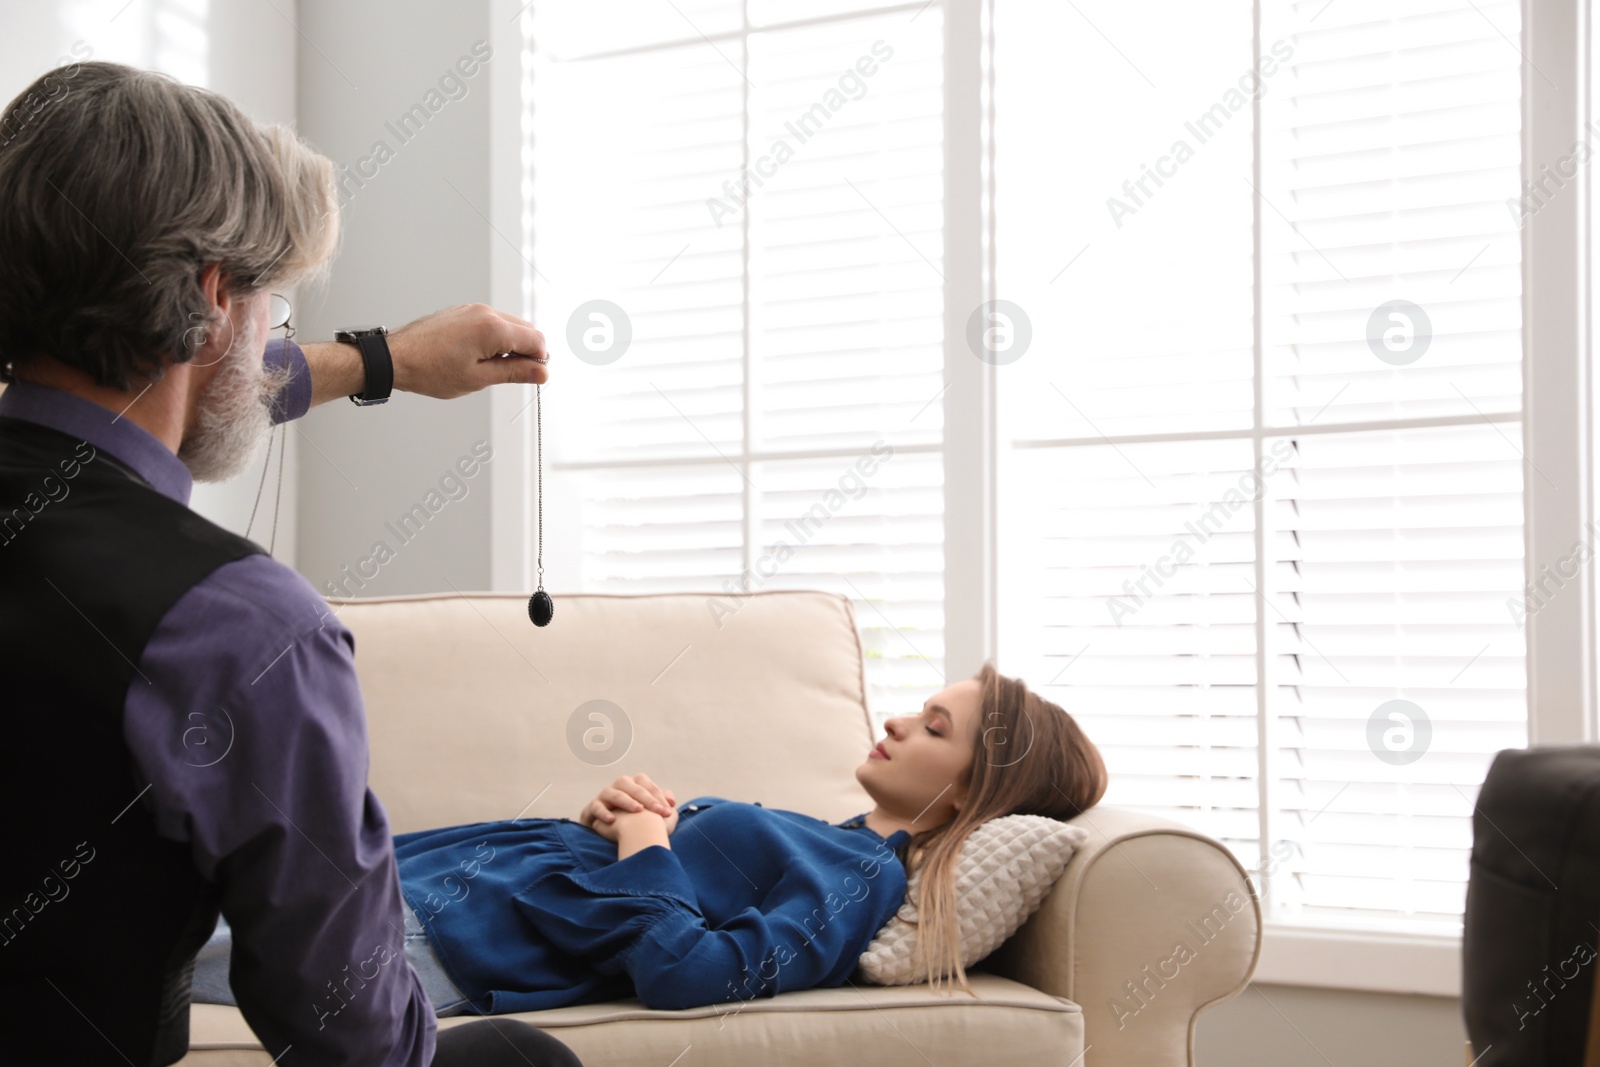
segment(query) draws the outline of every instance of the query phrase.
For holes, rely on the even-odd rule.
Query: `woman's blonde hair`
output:
[[[1095,805],[1106,791],[1107,773],[1101,754],[1068,712],[1028,689],[1021,680],[1002,676],[987,662],[976,676],[983,690],[965,803],[952,821],[915,835],[906,846],[907,870],[922,872],[914,903],[918,914],[917,967],[925,967],[932,986],[938,991],[949,978],[972,994],[961,958],[954,883],[956,864],[963,844],[973,829],[990,819],[1011,814],[1032,814],[1067,820]]]
[[[101,386],[129,390],[136,379],[158,380],[168,362],[182,362],[194,353],[186,340],[209,322],[200,272],[220,263],[225,291],[242,296],[305,279],[325,267],[338,241],[338,205],[334,166],[283,126],[259,128],[228,99],[159,74],[111,63],[87,62],[45,74],[8,106],[12,136],[0,146],[0,342],[0,380],[12,381],[12,368],[45,355],[82,370]]]

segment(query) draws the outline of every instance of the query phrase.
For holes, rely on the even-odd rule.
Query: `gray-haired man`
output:
[[[0,397],[0,667],[6,688],[0,774],[9,848],[0,872],[0,1046],[29,1062],[169,1064],[186,1054],[192,959],[223,913],[234,931],[232,982],[245,1017],[277,1064],[577,1063],[561,1043],[513,1020],[478,1021],[437,1036],[432,1004],[402,952],[406,925],[387,816],[366,784],[368,750],[350,637],[305,578],[187,507],[192,479],[223,480],[245,466],[272,420],[297,417],[317,401],[386,390],[384,353],[344,344],[266,346],[272,293],[324,268],[338,239],[333,167],[283,128],[258,129],[225,98],[129,67],[88,62],[51,73],[55,91],[0,148],[0,378],[12,383]],[[442,310],[388,336],[394,387],[447,398],[500,382],[544,382],[544,337],[527,322],[479,305]],[[232,744],[226,759],[198,759],[192,730],[222,721],[224,709]],[[326,1009],[328,990],[344,990],[336,1015]],[[46,99],[40,82],[17,99]]]

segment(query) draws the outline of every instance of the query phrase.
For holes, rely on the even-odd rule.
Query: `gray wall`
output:
[[[1254,984],[1235,999],[1202,1015],[1196,1031],[1196,1062],[1199,1067],[1427,1067],[1463,1067],[1465,1036],[1458,999]]]
[[[365,168],[376,176],[346,185],[342,247],[326,286],[302,293],[296,323],[302,339],[328,339],[338,327],[381,324],[391,328],[451,304],[488,300],[491,241],[498,240],[478,212],[489,213],[489,70],[465,80],[467,95],[444,103],[406,143],[388,127],[438,87],[439,78],[480,41],[491,41],[488,1],[443,3],[420,0],[343,0],[300,4],[298,87],[300,132],[318,149],[352,171],[384,141],[394,158]],[[300,423],[299,569],[319,588],[374,555],[375,542],[386,544],[394,558],[363,568],[373,579],[343,587],[362,596],[489,587],[489,479],[483,472],[467,483],[467,495],[444,504],[409,541],[388,527],[420,503],[476,441],[489,441],[489,396],[481,393],[447,402],[398,393],[389,404],[363,409],[341,400],[321,407]],[[494,56],[489,63],[517,62],[514,56]]]

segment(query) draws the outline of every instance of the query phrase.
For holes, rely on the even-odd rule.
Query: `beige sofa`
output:
[[[397,832],[522,815],[571,817],[618,773],[646,773],[684,799],[714,794],[841,821],[872,806],[852,775],[875,737],[865,700],[863,653],[849,599],[826,593],[775,591],[735,597],[707,594],[558,596],[553,624],[538,630],[526,618],[526,597],[497,594],[405,597],[333,602],[353,634],[369,723],[372,783]],[[1035,917],[972,977],[979,999],[931,995],[926,987],[882,988],[861,982],[756,1000],[735,1014],[717,1010],[655,1011],[633,1000],[520,1015],[561,1038],[589,1065],[903,1065],[1014,1064],[1104,1067],[1163,1067],[1193,1063],[1194,1024],[1201,1011],[1240,992],[1254,967],[1259,945],[1259,912],[1239,864],[1218,843],[1179,824],[1102,806],[1079,818],[1092,835]],[[235,1008],[195,1004],[187,1065],[267,1067],[270,1061]]]

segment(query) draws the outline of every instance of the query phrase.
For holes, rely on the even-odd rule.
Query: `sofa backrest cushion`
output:
[[[617,775],[644,773],[683,800],[709,794],[841,820],[872,807],[853,775],[874,740],[865,698],[863,654],[849,599],[814,591],[770,591],[734,596],[701,593],[556,595],[554,621],[538,629],[528,619],[526,594],[433,595],[332,601],[338,617],[352,631],[371,748],[370,784],[389,813],[393,833],[525,815],[573,817]]]

